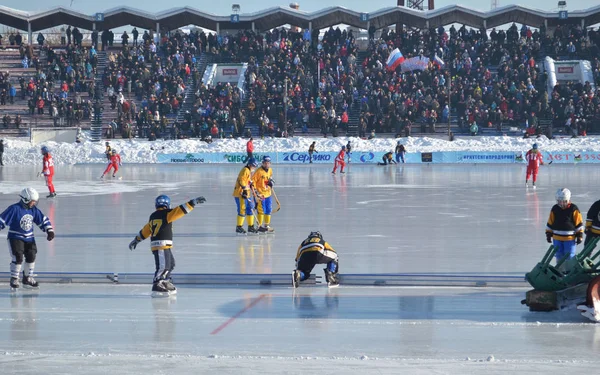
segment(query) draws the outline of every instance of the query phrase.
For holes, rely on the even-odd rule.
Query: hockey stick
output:
[[[272,188],[272,193],[277,205],[276,209],[272,212],[277,212],[281,209],[281,205],[279,200],[278,200],[277,196],[273,187]]]

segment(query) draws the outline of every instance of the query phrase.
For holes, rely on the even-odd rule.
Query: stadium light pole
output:
[[[448,115],[448,136],[450,136],[451,130],[451,78],[452,78],[450,70],[448,70],[448,110],[449,108]]]

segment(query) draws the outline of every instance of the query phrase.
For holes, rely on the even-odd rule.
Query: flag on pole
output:
[[[442,69],[445,67],[445,62],[438,56],[436,55],[435,54],[433,63],[437,65],[438,65],[439,68]]]
[[[389,71],[393,71],[401,64],[406,60],[398,48],[395,48],[390,54],[387,60],[386,64],[387,68]]]
[[[402,64],[401,67],[403,72],[418,70],[426,70],[428,67],[430,60],[430,58],[417,56],[418,57],[413,57],[405,60]]]

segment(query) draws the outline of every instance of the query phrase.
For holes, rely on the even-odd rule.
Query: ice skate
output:
[[[274,233],[274,229],[267,225],[262,225],[264,226],[260,226],[258,230],[260,234],[270,234]]]
[[[31,276],[24,276],[22,280],[23,287],[26,288],[32,289],[36,289],[39,287],[39,283]]]
[[[532,184],[532,188],[535,189],[536,189],[536,185],[534,181]]]
[[[11,278],[10,281],[10,287],[11,291],[16,291],[18,290],[20,286],[19,279],[17,278]]]
[[[246,233],[246,232],[243,228],[242,226],[236,226],[236,233],[239,235],[245,235]]]
[[[249,233],[247,234],[259,234],[259,230],[257,229],[253,226],[248,226],[247,232]]]
[[[51,198],[56,197],[56,193],[54,191],[52,194],[51,192],[48,196],[47,194],[47,198]]]
[[[177,289],[171,280],[166,280],[164,283],[165,287],[168,291],[168,294],[171,295],[177,294]]]
[[[159,280],[161,281],[154,282],[152,288],[152,297],[165,297],[169,295],[169,289],[167,288],[166,281],[164,280]]]
[[[294,270],[292,273],[292,284],[294,288],[298,288],[301,280],[301,271],[297,270]]]
[[[337,275],[337,273],[333,273],[326,268],[324,270],[325,274],[325,277],[328,287],[338,287],[339,285],[339,281]]]

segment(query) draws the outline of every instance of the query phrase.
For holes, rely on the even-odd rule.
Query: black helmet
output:
[[[314,231],[309,234],[309,238],[313,238],[316,237],[322,240],[323,238],[320,232],[321,231]]]

